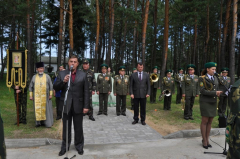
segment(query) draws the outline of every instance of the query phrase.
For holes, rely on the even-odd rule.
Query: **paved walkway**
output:
[[[82,156],[78,155],[74,147],[75,146],[71,146],[68,157],[77,156],[73,159],[225,159],[226,156],[219,154],[204,154],[204,151],[209,152],[223,152],[222,148],[211,142],[213,147],[207,150],[202,148],[201,143],[201,137],[191,138],[169,139],[161,139],[158,141],[145,142],[137,143],[130,143],[112,144],[86,145],[84,148],[84,155]],[[48,145],[50,146],[45,146],[30,148],[11,149],[7,149],[7,159],[62,159],[66,156],[58,157],[58,153],[60,149],[60,145]],[[214,137],[211,137],[213,140],[223,146],[224,144],[225,136],[218,136]]]
[[[136,142],[155,141],[160,139],[163,137],[157,132],[151,128],[147,125],[143,126],[140,122],[136,125],[132,125],[133,117],[133,115],[128,109],[126,113],[127,116],[121,116],[123,115],[117,116],[116,113],[116,108],[114,107],[108,107],[108,116],[102,115],[97,115],[98,110],[99,108],[98,107],[94,107],[94,117],[97,121],[92,121],[88,119],[88,115],[84,117],[83,127],[84,131],[85,144],[98,144],[119,143],[131,143]],[[72,130],[72,142],[74,141],[73,139],[74,135],[73,128]]]

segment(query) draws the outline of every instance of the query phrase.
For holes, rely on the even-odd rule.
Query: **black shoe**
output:
[[[103,113],[98,112],[97,116],[98,115],[101,115]]]
[[[36,128],[41,126],[42,125],[38,124],[35,126]]]
[[[204,147],[202,148],[208,149],[208,146],[201,145]]]
[[[193,117],[189,117],[189,119],[194,120]]]
[[[89,116],[89,119],[93,121],[95,121],[94,117],[93,116]]]
[[[66,152],[66,150],[62,150],[59,152],[59,156],[63,156]]]
[[[82,150],[80,151],[78,151],[79,156],[80,155],[83,155],[84,153],[84,151]]]
[[[139,122],[137,121],[133,121],[132,124],[134,125]]]
[[[212,145],[208,144],[207,146],[211,148],[212,148]]]
[[[126,114],[124,113],[121,114],[124,116],[126,116]]]
[[[184,117],[185,120],[189,120],[189,117]]]
[[[26,125],[28,123],[25,121],[21,122]]]
[[[145,121],[140,122],[143,124],[141,125],[146,125]]]
[[[58,116],[57,116],[56,120],[60,120],[62,118]]]
[[[120,116],[120,114],[117,114],[117,116]]]
[[[19,124],[23,122],[21,121],[19,121]],[[17,121],[16,123],[13,125],[17,125]]]
[[[109,114],[105,113],[103,114],[107,116]]]

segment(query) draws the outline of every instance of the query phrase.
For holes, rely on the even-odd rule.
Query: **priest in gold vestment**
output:
[[[35,114],[36,126],[37,127],[43,126],[50,127],[53,125],[53,118],[52,101],[53,87],[52,82],[50,76],[44,73],[44,64],[43,62],[40,62],[36,63],[37,74],[33,76],[33,77],[30,83],[29,88],[30,100],[33,100],[34,110]]]

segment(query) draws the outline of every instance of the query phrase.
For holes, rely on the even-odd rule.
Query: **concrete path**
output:
[[[137,125],[132,125],[133,119],[133,115],[128,109],[126,113],[127,116],[121,116],[123,115],[117,116],[116,113],[116,108],[114,107],[108,107],[108,116],[102,115],[97,115],[98,110],[99,108],[98,107],[94,107],[94,117],[97,121],[92,121],[88,119],[88,115],[84,117],[83,125],[85,142],[87,144],[98,144],[119,143],[131,143],[136,142],[155,141],[161,139],[162,137],[159,133],[147,125],[143,126],[140,121]],[[74,132],[72,127],[72,141],[73,143]]]
[[[71,157],[76,154],[76,159],[223,159],[227,157],[223,155],[209,154],[204,154],[204,151],[211,152],[223,152],[222,148],[211,142],[213,148],[209,148],[208,150],[202,148],[201,143],[201,137],[196,138],[191,138],[169,139],[161,139],[157,141],[147,142],[132,143],[112,144],[89,144],[84,147],[84,151],[85,151],[83,156],[78,155],[74,147],[75,146],[71,146],[70,151],[68,156]],[[58,153],[60,149],[60,145],[51,145],[45,146],[31,148],[11,149],[7,149],[8,159],[63,159],[65,157],[58,157]],[[211,137],[213,140],[223,146],[225,137],[223,136],[218,136],[214,137]]]

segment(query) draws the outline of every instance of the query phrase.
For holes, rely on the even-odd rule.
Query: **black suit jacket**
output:
[[[143,72],[142,80],[140,81],[138,77],[138,72],[136,72],[131,75],[131,79],[130,94],[133,94],[134,96],[134,98],[146,98],[147,93],[149,96],[150,94],[150,79],[149,74],[148,74],[145,72]]]
[[[87,75],[85,72],[78,70],[76,72],[76,76],[74,82],[73,82],[71,77],[70,88],[68,92],[67,102],[68,112],[66,108],[64,108],[64,113],[68,113],[70,111],[72,105],[73,105],[74,111],[77,115],[78,114],[83,112],[83,108],[89,109],[89,88],[88,84]],[[53,87],[55,91],[60,91],[61,89],[61,94],[59,106],[59,111],[62,111],[64,103],[64,99],[68,84],[63,82],[64,78],[68,73],[69,75],[69,71],[68,69],[60,72],[59,73],[57,79],[53,86]]]

